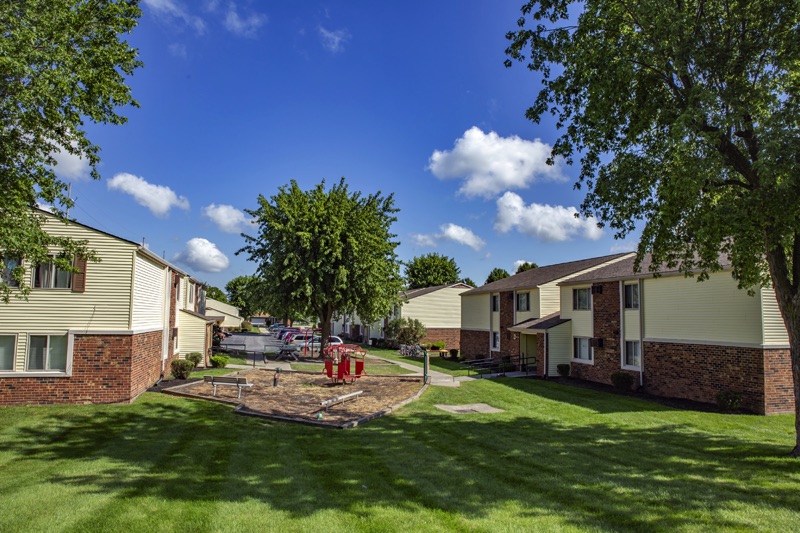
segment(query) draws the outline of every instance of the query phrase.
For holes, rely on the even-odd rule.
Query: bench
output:
[[[237,398],[241,398],[242,389],[245,387],[251,387],[254,385],[247,382],[247,378],[237,377],[213,376],[206,375],[204,378],[204,383],[210,383],[213,387],[213,395],[216,396],[217,385],[235,386],[238,387],[238,394]]]
[[[351,398],[356,398],[360,396],[365,391],[362,390],[344,395],[334,398],[320,402],[320,405],[324,407],[327,412],[327,410],[329,405],[331,405],[337,402],[342,402],[343,404],[345,400]]]

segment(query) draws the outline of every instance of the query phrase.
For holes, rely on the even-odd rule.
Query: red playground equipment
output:
[[[343,345],[327,346],[324,350],[324,373],[331,379],[333,383],[346,383],[348,380],[351,384],[357,379],[366,374],[365,367],[365,361],[366,351],[358,345],[348,344]],[[352,362],[355,361],[355,373],[352,372]],[[334,373],[334,365],[336,368]]]

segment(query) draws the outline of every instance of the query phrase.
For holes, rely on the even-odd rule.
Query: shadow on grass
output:
[[[42,482],[71,485],[89,493],[118,493],[120,498],[152,497],[161,500],[204,503],[257,500],[295,517],[306,517],[326,508],[357,519],[368,507],[389,507],[414,512],[422,509],[450,513],[466,519],[485,518],[493,508],[519,507],[518,520],[534,520],[537,515],[559,516],[563,523],[581,528],[686,529],[747,527],[736,513],[757,505],[767,518],[772,510],[800,508],[797,486],[798,463],[775,458],[785,451],[776,445],[762,444],[661,419],[653,412],[647,422],[636,426],[615,420],[595,420],[575,408],[601,413],[623,413],[644,410],[638,401],[622,398],[633,407],[614,410],[615,398],[585,390],[562,391],[548,384],[505,379],[502,383],[482,383],[453,397],[501,404],[509,411],[496,415],[459,416],[437,411],[429,405],[448,398],[449,391],[439,391],[400,413],[355,430],[339,431],[264,422],[235,415],[225,406],[146,393],[132,406],[62,409],[28,428],[24,424],[2,445],[18,461],[54,465],[75,460],[87,465],[79,475],[67,467],[49,467]],[[545,412],[558,404],[559,417]]]

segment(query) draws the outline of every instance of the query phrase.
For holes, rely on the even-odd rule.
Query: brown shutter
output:
[[[79,269],[72,275],[72,292],[76,292],[81,293],[85,292],[86,286],[86,274],[87,260],[84,258],[77,257],[74,262],[75,269]]]

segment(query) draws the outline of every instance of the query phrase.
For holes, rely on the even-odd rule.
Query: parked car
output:
[[[299,333],[301,329],[297,328],[286,328],[282,330],[276,335],[278,339],[283,340],[290,334],[293,333]]]
[[[315,336],[312,341],[306,340],[300,345],[298,349],[305,354],[311,352],[318,353],[321,349],[321,337]],[[328,346],[339,345],[344,344],[341,338],[337,336],[330,336],[328,340]]]

